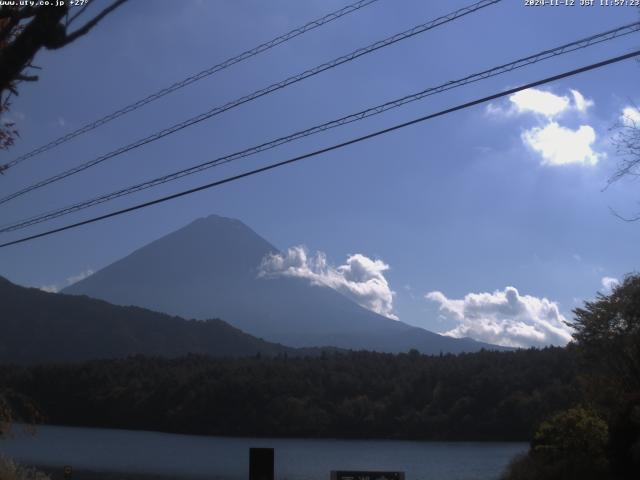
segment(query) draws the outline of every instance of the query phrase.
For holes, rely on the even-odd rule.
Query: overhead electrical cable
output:
[[[379,41],[328,62],[315,67],[225,104],[211,109],[208,111],[167,128],[65,171],[24,188],[4,197],[0,198],[1,205],[24,194],[69,177],[117,156],[172,134],[236,107],[333,68],[401,41],[448,23],[484,8],[502,1],[503,0],[482,0],[473,4],[412,28]]]
[[[78,136],[100,127],[118,118],[176,91],[252,57],[256,56],[276,46],[286,42],[307,32],[354,12],[380,0],[360,0],[305,24],[242,53],[190,76],[98,119],[18,157],[5,165],[6,168],[14,166],[28,159],[50,150]]]
[[[334,128],[367,118],[424,98],[533,64],[629,34],[640,31],[640,22],[635,22],[550,49],[486,70],[434,87],[430,87],[421,91],[303,130],[261,144],[184,169],[81,202],[34,216],[0,227],[0,234],[21,229],[131,194],[224,164],[259,153],[296,140]]]
[[[600,68],[640,56],[640,49],[635,51],[549,77],[465,103],[380,130],[340,143],[305,154],[232,176],[203,185],[112,212],[68,225],[0,244],[0,248],[7,247],[100,221],[188,195],[205,190],[294,163],[358,143],[438,117],[462,110],[525,90],[582,73]]]

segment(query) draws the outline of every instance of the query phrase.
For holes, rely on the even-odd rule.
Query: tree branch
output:
[[[38,9],[33,19],[27,24],[12,42],[0,51],[0,91],[11,90],[15,79],[30,62],[41,47],[52,40],[65,37],[64,27],[59,23],[67,11],[67,7],[49,7],[45,6]]]
[[[71,17],[66,23],[66,25],[68,28],[75,19],[76,19],[85,12],[87,8],[90,4],[90,2],[87,2],[80,8],[78,12]]]
[[[13,8],[9,6],[5,6],[0,9],[0,18],[17,18],[20,20],[34,16],[36,12],[35,8],[30,6],[26,6],[21,9]]]
[[[610,212],[616,217],[621,220],[631,223],[640,220],[640,214],[630,217],[625,217],[616,212],[613,208],[609,207]]]
[[[78,38],[86,34],[100,22],[105,17],[127,1],[128,0],[117,0],[106,8],[83,26],[70,34],[66,34],[64,38],[59,41],[54,42],[44,45],[49,49],[58,49],[72,42]],[[70,22],[74,19],[72,18]]]
[[[17,81],[26,81],[33,82],[31,81],[36,81],[40,78],[36,75],[29,75],[19,74],[16,78]]]

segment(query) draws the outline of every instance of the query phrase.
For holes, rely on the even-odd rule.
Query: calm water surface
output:
[[[496,479],[513,456],[526,451],[526,443],[466,442],[425,442],[366,440],[325,440],[241,438],[192,436],[138,431],[50,426],[40,426],[33,436],[16,427],[11,438],[0,440],[0,452],[27,464],[58,466],[70,464],[77,470],[86,470],[173,475],[181,477],[240,480],[248,479],[248,448],[253,447],[275,447],[276,479],[281,480],[328,480],[330,470],[400,470],[406,472],[406,480],[457,480]]]

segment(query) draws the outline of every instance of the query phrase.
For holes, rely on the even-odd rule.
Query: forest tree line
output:
[[[427,356],[414,351],[398,355],[368,352],[326,353],[318,357],[293,358],[282,355],[278,357],[219,358],[191,355],[173,359],[137,356],[119,360],[103,360],[84,363],[22,367],[0,366],[0,382],[5,391],[18,393],[31,400],[46,423],[70,425],[155,430],[170,432],[208,435],[426,439],[433,440],[528,440],[536,424],[548,416],[573,404],[580,397],[575,355],[571,348],[547,348],[505,352],[480,351],[472,354]]]

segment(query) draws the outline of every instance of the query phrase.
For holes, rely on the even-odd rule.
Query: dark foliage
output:
[[[613,471],[619,475],[631,475],[623,478],[640,478],[640,275],[630,275],[607,296],[601,295],[594,301],[585,303],[585,307],[574,311],[576,318],[573,325],[576,330],[574,338],[590,383],[599,387],[590,400],[597,404],[606,417],[609,424],[610,434],[610,458]]]
[[[610,427],[610,458],[613,472],[621,478],[625,478],[624,475],[629,475],[628,478],[636,478],[640,477],[640,395],[627,395],[623,402],[623,406],[613,420]]]
[[[21,367],[0,366],[0,383],[32,398],[49,423],[87,426],[158,430],[182,433],[247,436],[366,437],[434,439],[522,440],[530,437],[536,424],[551,413],[564,409],[576,401],[574,354],[568,349],[550,348],[512,352],[484,352],[456,355],[424,356],[415,351],[398,355],[364,352],[325,354],[319,357],[292,358],[287,356],[220,359],[192,355],[172,360],[139,356],[121,360],[99,361],[73,365]]]
[[[610,478],[609,471],[609,463],[607,458],[608,426],[593,409],[580,407],[576,407],[556,414],[541,424],[534,436],[528,455],[515,459],[508,468],[503,478],[510,480],[598,480]]]
[[[628,392],[640,392],[640,276],[629,276],[607,296],[599,294],[595,301],[585,302],[585,306],[574,310],[575,320],[572,325],[576,330],[574,338],[585,359],[587,365],[594,373],[608,376],[618,381],[622,390]]]

